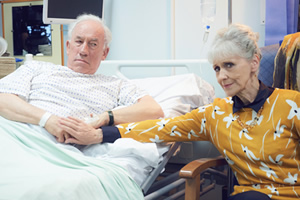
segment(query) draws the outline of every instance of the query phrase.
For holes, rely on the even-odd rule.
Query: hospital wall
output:
[[[105,0],[105,20],[112,31],[113,37],[110,51],[107,60],[139,60],[172,59],[197,59],[206,58],[206,54],[212,40],[217,30],[228,25],[228,1],[224,0],[217,0],[216,16],[209,35],[208,40],[204,45],[202,40],[204,32],[204,26],[201,21],[200,8],[200,0],[125,0]],[[246,24],[252,27],[253,30],[260,33],[261,39],[259,43],[260,47],[264,45],[265,26],[263,22],[265,5],[265,0],[232,0],[232,22],[237,22]],[[66,40],[67,26],[64,26],[64,44]],[[67,56],[65,55],[65,60],[63,64],[65,64]],[[3,28],[1,23],[0,29]]]
[[[204,25],[201,21],[200,4],[200,0],[139,0],[112,0],[107,2],[105,16],[107,22],[111,29],[113,34],[113,40],[111,46],[111,50],[108,59],[116,60],[129,59],[195,59],[206,58],[206,54],[212,40],[217,30],[228,25],[228,0],[216,0],[216,15],[215,20],[211,27],[210,35],[206,44],[203,43]],[[264,32],[265,28],[264,19],[265,0],[232,0],[232,22],[243,23],[251,26],[253,30],[260,33],[261,38],[259,42],[260,47],[264,45]]]
[[[206,53],[217,30],[228,25],[228,0],[216,0],[216,16],[211,28],[207,43],[203,43],[204,25],[201,21],[200,4],[200,0],[125,0],[106,0],[105,5],[105,21],[112,31],[113,38],[109,54],[107,60],[134,60],[189,59],[199,59],[206,58]],[[242,23],[251,26],[253,30],[260,34],[259,46],[264,46],[265,29],[264,18],[265,0],[232,0],[232,23]],[[65,25],[65,38],[66,39],[67,28]]]

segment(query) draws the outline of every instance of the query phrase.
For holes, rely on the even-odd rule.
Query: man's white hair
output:
[[[81,14],[83,15],[79,15],[73,23],[69,24],[68,31],[68,38],[69,40],[72,36],[73,31],[77,24],[83,21],[92,20],[97,22],[104,28],[105,38],[104,44],[104,48],[109,47],[109,45],[112,39],[112,35],[110,30],[109,29],[105,24],[101,18],[95,15],[89,14]]]

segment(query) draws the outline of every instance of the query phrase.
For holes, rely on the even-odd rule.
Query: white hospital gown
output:
[[[98,114],[119,107],[127,106],[136,103],[138,99],[148,94],[143,90],[138,88],[134,83],[121,79],[100,74],[91,75],[78,73],[73,71],[67,67],[39,61],[35,61],[26,63],[11,74],[1,79],[0,80],[0,93],[7,93],[16,94],[26,101],[35,106],[43,109],[53,114],[64,117],[71,116],[83,119],[90,115],[90,113]],[[130,146],[133,143],[119,139],[117,144],[97,144],[86,146],[82,149],[82,153],[77,149],[78,145],[63,144],[57,142],[54,136],[47,132],[44,128],[34,125],[28,125],[32,130],[31,134],[44,136],[53,142],[59,149],[62,148],[81,154],[99,159],[103,161],[106,160],[121,166],[128,171],[131,177],[140,185],[147,176],[151,167],[156,167],[159,160],[159,156],[156,145],[150,144],[143,144]],[[5,119],[0,117],[0,130],[4,124],[1,120],[5,121]],[[21,126],[20,123],[13,122]],[[151,154],[151,157],[146,155]],[[39,147],[39,144],[35,146]]]
[[[43,109],[53,114],[64,117],[71,116],[79,118],[86,118],[90,113],[99,114],[108,110],[121,106],[127,106],[136,103],[138,99],[147,94],[144,90],[137,88],[133,83],[117,78],[100,74],[89,75],[75,72],[65,66],[57,65],[51,63],[36,61],[27,62],[16,70],[15,72],[5,77],[0,80],[0,93],[9,93],[16,94],[26,101],[35,106]]]

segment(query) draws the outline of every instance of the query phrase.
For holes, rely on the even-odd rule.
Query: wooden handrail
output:
[[[181,178],[185,178],[186,179],[185,188],[185,200],[199,200],[200,198],[200,188],[201,182],[200,178],[202,172],[211,167],[221,166],[227,164],[226,160],[221,156],[220,157],[214,158],[204,158],[192,161],[186,165],[180,170],[179,175]]]
[[[184,166],[180,171],[179,176],[183,178],[194,178],[199,174],[209,167],[226,165],[227,164],[226,160],[222,157],[218,157],[216,158],[203,158],[196,160],[193,161]]]

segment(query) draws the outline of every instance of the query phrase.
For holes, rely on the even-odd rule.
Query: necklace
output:
[[[244,123],[240,120],[240,116],[238,114],[237,117],[237,121],[242,128],[248,130],[254,127],[258,122],[260,118],[263,108],[263,106],[262,106],[255,117],[253,119],[249,125]]]

